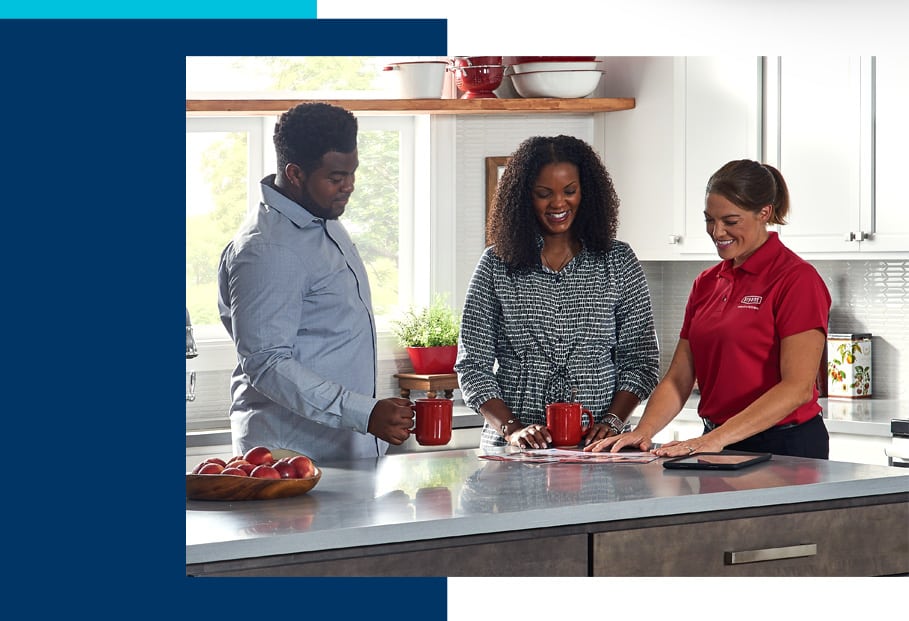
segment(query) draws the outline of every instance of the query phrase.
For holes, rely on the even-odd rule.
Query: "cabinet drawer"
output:
[[[598,533],[593,534],[593,575],[598,576],[864,576],[909,573],[909,502],[765,516]]]

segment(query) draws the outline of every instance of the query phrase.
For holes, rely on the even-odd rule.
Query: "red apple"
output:
[[[274,461],[272,453],[268,448],[261,446],[255,446],[246,452],[243,457],[246,461],[256,466],[265,464],[269,464]]]
[[[224,460],[220,458],[216,457],[211,457],[204,460],[204,463],[214,463],[220,465],[222,468],[226,466],[227,462]]]
[[[233,459],[227,463],[227,467],[233,467],[242,469],[248,475],[256,466],[241,458]]]
[[[291,464],[286,461],[279,460],[272,467],[280,473],[282,479],[297,478],[297,473],[295,467]]]
[[[236,467],[231,467],[229,466],[222,471],[221,474],[226,475],[240,476],[247,477],[248,473],[244,470],[240,468]]]
[[[249,476],[257,478],[276,479],[282,479],[281,474],[272,466],[263,464],[255,467],[252,471]]]
[[[315,467],[311,459],[302,455],[292,457],[288,462],[295,467],[297,478],[308,478],[314,476],[316,472]]]
[[[221,465],[214,463],[204,463],[200,469],[199,468],[198,474],[220,474],[224,469]]]

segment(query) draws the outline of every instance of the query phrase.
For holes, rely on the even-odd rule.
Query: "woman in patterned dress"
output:
[[[626,243],[616,240],[619,202],[610,177],[597,153],[585,142],[572,136],[529,137],[511,156],[498,185],[488,225],[488,237],[492,245],[484,251],[473,274],[465,300],[456,369],[465,403],[485,418],[480,447],[511,445],[538,448],[549,446],[553,439],[545,426],[545,404],[576,400],[593,413],[594,423],[581,442],[585,445],[620,432],[637,404],[648,397],[658,381],[658,349],[647,282],[635,254]]]

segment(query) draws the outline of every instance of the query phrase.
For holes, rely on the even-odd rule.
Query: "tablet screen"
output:
[[[664,467],[671,468],[716,469],[736,469],[764,461],[770,458],[770,453],[746,453],[725,452],[721,453],[706,453],[671,459],[664,463]]]

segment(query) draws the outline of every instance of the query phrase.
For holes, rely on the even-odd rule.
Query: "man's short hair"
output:
[[[295,106],[283,114],[275,125],[274,138],[278,168],[283,171],[287,163],[296,163],[304,172],[309,173],[318,168],[324,154],[333,151],[344,153],[353,152],[357,147],[357,136],[358,126],[356,117],[349,111],[340,107],[322,103],[306,103]]]

